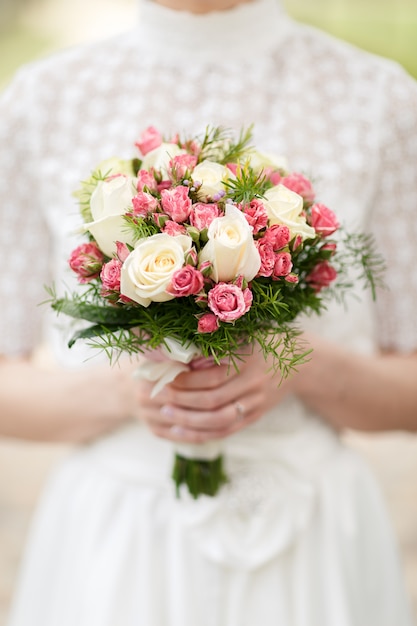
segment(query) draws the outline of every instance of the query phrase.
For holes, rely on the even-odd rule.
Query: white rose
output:
[[[130,176],[121,175],[98,183],[90,199],[90,208],[93,221],[85,224],[84,229],[89,231],[93,236],[101,250],[108,256],[112,256],[116,250],[116,240],[133,245],[133,237],[123,217],[132,205],[132,199],[137,193],[136,187],[137,179]]]
[[[172,299],[175,297],[165,291],[171,281],[173,273],[184,266],[185,256],[192,247],[192,239],[186,235],[179,235],[174,237],[164,233],[159,233],[147,238],[141,239],[136,245],[135,249],[129,254],[122,267],[121,274],[121,294],[140,304],[145,307],[149,306],[151,302],[164,302]]]
[[[126,160],[120,159],[116,157],[111,157],[101,162],[96,169],[104,176],[110,176],[118,174],[123,174],[129,176],[133,176],[134,172],[131,160]]]
[[[199,259],[201,263],[208,261],[212,263],[212,277],[216,282],[223,281],[231,281],[241,274],[248,282],[255,277],[261,267],[261,259],[253,239],[252,230],[242,212],[234,206],[227,204],[225,216],[214,219],[208,229],[208,242],[201,251]]]
[[[292,238],[299,234],[303,240],[316,237],[315,229],[308,225],[305,218],[302,214],[303,208],[303,199],[300,195],[280,184],[268,190],[265,194],[263,203],[268,215],[270,225],[279,224],[287,226],[289,228]]]
[[[160,146],[149,152],[145,155],[142,162],[141,169],[148,170],[152,168],[158,171],[161,171],[164,177],[168,175],[168,170],[171,159],[182,154],[187,154],[186,150],[181,149],[177,144],[169,143],[162,143]]]
[[[248,154],[250,162],[250,166],[257,172],[261,171],[263,169],[268,168],[272,168],[275,170],[282,170],[287,171],[288,165],[286,158],[282,156],[260,151],[253,149]]]
[[[228,168],[218,163],[206,160],[197,165],[194,169],[192,175],[194,182],[199,182],[202,184],[198,191],[199,193],[199,199],[206,200],[218,193],[225,190],[224,182],[231,178],[235,177]]]

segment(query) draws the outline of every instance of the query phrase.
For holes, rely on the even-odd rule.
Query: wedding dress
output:
[[[417,348],[417,246],[417,136],[417,85],[394,63],[366,54],[309,27],[294,23],[274,0],[258,0],[225,12],[200,16],[168,10],[145,0],[141,6],[139,27],[108,42],[71,49],[22,69],[4,94],[0,104],[1,169],[0,186],[0,245],[8,270],[0,272],[1,314],[0,352],[13,355],[29,351],[43,336],[52,344],[57,360],[69,368],[83,366],[85,348],[66,349],[67,321],[48,314],[38,303],[45,299],[43,284],[72,285],[66,259],[75,245],[79,217],[72,193],[100,160],[110,156],[133,157],[135,139],[151,123],[166,134],[202,132],[208,124],[238,129],[255,122],[255,143],[259,148],[286,156],[292,168],[312,176],[320,200],[329,205],[349,228],[372,230],[387,260],[386,281],[391,289],[381,293],[375,307],[366,296],[348,299],[348,309],[333,303],[323,317],[302,321],[305,326],[366,355],[379,346],[406,352]],[[170,477],[172,444],[153,437],[141,423],[134,423],[71,454],[51,478],[34,521],[10,620],[12,626],[411,626],[412,619],[403,585],[398,556],[382,498],[367,466],[329,426],[291,397],[255,424],[224,441],[224,451],[230,482],[216,498],[176,498]]]

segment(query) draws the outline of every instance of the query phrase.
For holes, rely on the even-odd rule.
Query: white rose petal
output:
[[[125,214],[127,210],[131,207],[132,199],[137,193],[136,185],[138,180],[134,177],[121,175],[99,182],[91,197],[90,204],[91,213],[94,221],[110,216]]]
[[[268,168],[272,168],[276,170],[282,170],[287,171],[288,167],[288,163],[285,157],[265,152],[261,152],[254,149],[249,152],[250,166],[257,172],[263,169]]]
[[[199,259],[201,263],[208,261],[212,263],[212,277],[216,282],[223,281],[231,281],[241,274],[248,281],[252,280],[259,271],[261,264],[260,256],[253,239],[252,230],[242,212],[234,206],[227,205],[225,216],[214,219],[208,229],[208,242],[201,251]]]
[[[117,249],[116,245],[116,241],[133,246],[134,242],[133,232],[128,226],[122,216],[110,216],[85,225],[97,243],[102,252],[107,256],[111,257],[115,254]]]
[[[133,244],[132,232],[131,232],[122,216],[132,207],[132,199],[137,193],[136,187],[137,179],[133,177],[121,175],[98,183],[91,197],[90,206],[93,221],[85,224],[83,228],[92,234],[101,250],[108,256],[112,256],[116,251],[116,241]]]
[[[164,176],[168,176],[168,170],[171,159],[182,154],[187,154],[186,150],[179,148],[178,144],[168,143],[162,143],[160,146],[149,152],[145,155],[142,162],[141,169],[148,170],[152,168],[161,172]]]
[[[194,182],[198,181],[202,184],[198,191],[199,193],[199,198],[206,200],[212,197],[218,193],[225,190],[224,182],[234,177],[231,171],[226,167],[218,163],[209,161],[206,160],[197,165],[194,169],[192,174]]]
[[[166,292],[172,278],[173,273],[184,266],[184,260],[186,255],[192,247],[192,239],[186,235],[180,235],[173,237],[164,233],[159,233],[148,238],[141,239],[125,261],[121,271],[121,294],[140,304],[145,307],[149,306],[151,302],[163,302],[173,299],[172,295]]]
[[[316,236],[315,230],[306,223],[305,217],[302,213],[303,209],[303,198],[298,194],[289,189],[283,185],[280,184],[268,190],[265,194],[264,206],[267,211],[269,219],[269,225],[279,224],[287,226],[290,230],[292,238],[299,235],[305,240]]]
[[[119,174],[123,174],[127,176],[133,176],[134,173],[131,160],[124,160],[117,157],[112,157],[103,161],[98,165],[96,169],[104,176],[110,176]]]

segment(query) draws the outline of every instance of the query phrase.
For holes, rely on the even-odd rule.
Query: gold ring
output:
[[[236,419],[237,421],[241,421],[244,419],[245,415],[245,409],[242,403],[238,402],[235,402],[234,405],[236,412]]]

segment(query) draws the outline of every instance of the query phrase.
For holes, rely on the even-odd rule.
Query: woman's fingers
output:
[[[278,380],[269,372],[261,355],[253,354],[243,363],[239,373],[225,365],[215,365],[206,369],[187,372],[177,377],[174,382],[166,386],[154,398],[150,397],[152,383],[139,382],[138,403],[138,413],[141,419],[146,422],[155,435],[174,441],[197,443],[226,437],[246,427],[258,419],[275,404],[279,403],[289,390],[286,384],[278,389]]]
[[[235,401],[243,395],[257,388],[262,384],[263,372],[261,368],[255,373],[251,373],[245,366],[238,375],[227,373],[227,369],[218,375],[216,371],[206,370],[206,380],[202,375],[201,371],[198,379],[191,375],[198,373],[194,372],[184,374],[181,388],[174,384],[168,385],[155,397],[162,404],[173,405],[191,409],[215,411]],[[188,377],[192,378],[191,385]],[[198,383],[202,387],[196,387]],[[219,369],[217,365],[214,370]]]
[[[213,365],[208,368],[191,370],[187,372],[179,374],[171,384],[170,386],[175,389],[188,391],[206,389],[214,389],[224,384],[226,380],[236,377],[239,372],[231,365]]]
[[[190,410],[170,405],[164,405],[158,410],[150,411],[145,419],[152,431],[158,436],[175,441],[198,443],[215,439],[223,438],[245,427],[259,417],[261,398],[259,394],[252,393],[245,396],[239,400],[229,404],[216,411]]]

